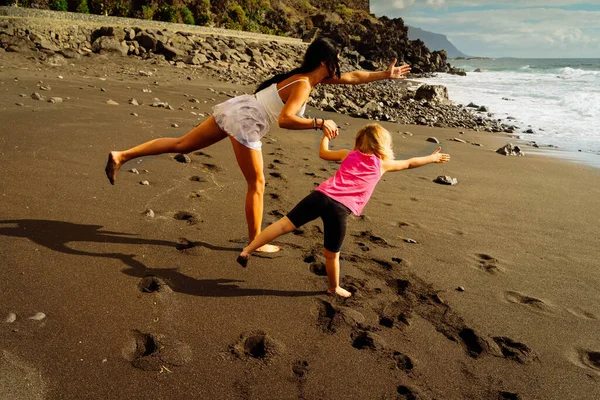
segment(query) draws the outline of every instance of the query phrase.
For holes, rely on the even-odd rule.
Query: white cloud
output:
[[[551,57],[600,57],[600,11],[586,11],[544,7],[528,8],[513,7],[496,9],[478,9],[470,11],[452,12],[428,12],[422,9],[404,13],[403,18],[406,24],[446,35],[450,41],[466,54],[486,56]],[[447,0],[446,4],[459,2]],[[528,0],[527,3],[532,3],[536,0]]]

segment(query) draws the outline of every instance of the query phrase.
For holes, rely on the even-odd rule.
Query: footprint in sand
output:
[[[504,295],[506,300],[512,303],[525,305],[530,306],[533,310],[538,311],[545,312],[549,313],[554,311],[552,306],[539,299],[533,297],[527,296],[515,291],[507,291]]]
[[[280,179],[284,181],[288,179],[284,175],[279,172],[270,172],[269,175],[275,178]]]
[[[376,334],[368,331],[362,331],[358,330],[352,332],[351,336],[352,340],[352,346],[357,349],[362,350],[366,349],[374,351],[382,350],[386,348],[387,344],[383,338]]]
[[[348,327],[355,328],[361,325],[365,322],[365,318],[363,314],[351,308],[346,307],[338,308],[333,306],[330,302],[320,299],[315,301],[317,310],[317,325],[324,333],[336,333],[338,329],[344,326]]]
[[[231,351],[237,358],[244,360],[253,359],[258,359],[267,361],[275,356],[283,353],[285,348],[283,344],[263,331],[258,330],[241,334],[239,340],[234,344],[229,346]]]
[[[505,391],[499,391],[499,400],[521,400],[521,396],[517,393]]]
[[[138,283],[138,287],[141,292],[146,293],[171,293],[172,291],[169,285],[159,278],[152,275],[150,275],[145,277]]]
[[[596,372],[600,372],[600,351],[594,351],[579,349],[578,354],[579,352],[579,358],[583,365],[596,371]]]
[[[184,221],[188,223],[190,225],[194,225],[198,223],[199,221],[197,216],[189,212],[185,211],[178,211],[180,212],[176,212],[173,216],[174,219],[180,221]]]
[[[292,371],[297,378],[297,379],[301,380],[305,379],[309,371],[309,364],[307,361],[303,360],[297,360],[292,363]]]
[[[515,341],[510,338],[506,337],[493,337],[493,341],[497,344],[504,358],[516,361],[522,364],[527,364],[539,359],[536,354],[526,345],[522,343]]]
[[[491,274],[496,274],[503,271],[498,265],[499,260],[489,255],[482,253],[476,255],[479,262],[479,269]]]
[[[428,398],[423,396],[420,391],[412,387],[404,385],[401,385],[397,387],[397,391],[398,395],[399,395],[398,400],[425,400]]]
[[[190,179],[190,181],[199,182],[207,182],[209,181],[205,178],[200,176],[192,176],[188,179]]]
[[[218,172],[222,169],[220,167],[214,164],[208,163],[204,163],[202,164],[204,168],[204,169],[208,170],[212,172]]]
[[[282,210],[278,209],[273,209],[275,210],[271,210],[268,214],[274,216],[278,218],[281,218],[285,216],[284,212]]]
[[[369,241],[371,243],[376,244],[383,247],[393,247],[388,242],[388,241],[381,237],[372,233],[372,231],[361,231],[363,232],[353,234],[353,236]]]
[[[199,156],[203,156],[208,158],[212,158],[212,156],[211,155],[206,153],[202,151],[198,151],[193,154],[195,154]]]
[[[396,368],[406,372],[409,372],[413,370],[414,366],[412,359],[408,356],[400,352],[396,351],[395,350],[392,354],[392,359],[394,360]]]
[[[310,264],[309,270],[314,274],[318,276],[325,276],[327,275],[326,271],[326,267],[324,263],[319,261],[318,262],[314,262]]]
[[[183,366],[191,360],[192,354],[190,346],[178,340],[172,339],[160,334],[150,333],[143,333],[135,329],[132,333],[132,339],[125,346],[123,350],[126,359],[136,368],[146,371],[170,372],[175,367]]]
[[[592,313],[577,307],[578,308],[567,308],[567,311],[578,318],[590,320],[595,320],[599,318],[596,315]]]

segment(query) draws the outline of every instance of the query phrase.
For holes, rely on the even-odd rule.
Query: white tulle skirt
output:
[[[270,129],[270,124],[267,112],[264,108],[253,95],[240,95],[217,105],[213,106],[213,115],[217,124],[220,128],[246,147],[255,150],[261,150],[262,144],[261,140]]]

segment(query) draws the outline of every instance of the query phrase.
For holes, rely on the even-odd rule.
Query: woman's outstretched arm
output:
[[[395,58],[386,71],[381,71],[372,72],[366,71],[354,71],[341,74],[341,78],[335,78],[327,79],[321,82],[323,84],[359,84],[386,79],[405,79],[411,68],[410,66],[406,64],[399,66],[395,66],[397,61]]]

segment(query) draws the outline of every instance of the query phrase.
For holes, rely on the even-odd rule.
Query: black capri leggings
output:
[[[324,248],[335,253],[339,252],[342,246],[345,236],[348,216],[351,212],[350,209],[337,201],[318,191],[314,191],[298,203],[287,215],[290,220],[297,228],[319,217],[322,219],[324,230]]]

